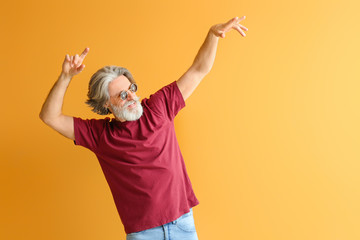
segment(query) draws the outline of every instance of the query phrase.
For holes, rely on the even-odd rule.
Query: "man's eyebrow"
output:
[[[125,90],[120,90],[118,93],[113,96],[114,97],[119,96],[122,91],[123,91]],[[131,86],[131,84],[130,84],[127,90],[130,90]]]

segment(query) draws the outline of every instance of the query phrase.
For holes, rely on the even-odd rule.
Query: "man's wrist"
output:
[[[72,78],[73,77],[69,74],[62,72],[61,71],[61,75],[60,73],[59,79],[66,81],[70,81]]]
[[[71,81],[72,78],[73,77],[68,74],[62,72],[59,77],[56,84],[59,84],[63,86],[66,86],[66,88],[68,87]]]
[[[215,32],[214,29],[215,25],[211,26],[211,27],[209,31],[209,34],[211,34],[215,36]]]

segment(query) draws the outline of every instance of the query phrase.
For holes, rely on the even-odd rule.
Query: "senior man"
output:
[[[185,105],[185,101],[193,92],[200,82],[210,71],[214,63],[219,37],[224,38],[227,32],[234,29],[244,36],[247,28],[238,23],[246,17],[238,18],[234,18],[225,23],[213,25],[210,29],[205,40],[197,54],[191,67],[177,80],[165,86],[149,97],[140,101],[136,94],[138,87],[131,73],[125,68],[114,66],[105,66],[94,73],[90,80],[87,104],[91,107],[93,111],[101,115],[113,114],[115,118],[95,119],[86,119],[64,115],[62,111],[63,100],[67,88],[72,78],[83,70],[85,66],[83,62],[89,51],[88,47],[79,55],[71,56],[67,55],[62,65],[62,72],[51,90],[42,107],[40,117],[46,124],[64,136],[74,141],[75,145],[80,145],[89,149],[95,153],[111,190],[117,209],[127,235],[127,240],[146,239],[156,240],[165,239],[198,239],[191,209],[199,203],[193,191],[178,144],[175,133],[173,120],[177,114]]]

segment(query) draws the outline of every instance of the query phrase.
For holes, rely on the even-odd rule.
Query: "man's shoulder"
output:
[[[74,117],[74,122],[75,126],[86,126],[94,128],[102,128],[105,126],[110,124],[114,119],[112,119],[109,117],[99,119],[95,118],[88,118]]]
[[[74,116],[73,118],[81,121],[96,122],[112,122],[110,121],[114,120],[109,117],[103,118],[97,119],[99,118],[90,118],[76,117]]]
[[[147,98],[142,99],[142,101],[140,102],[144,103],[153,101],[155,99],[159,98],[163,98],[170,94],[168,93],[174,90],[173,89],[177,88],[177,86],[176,81],[174,81],[170,83],[166,85],[165,85],[153,93]]]
[[[142,101],[142,107],[149,109],[153,113],[160,116],[169,116],[170,119],[173,119],[179,110],[185,106],[184,100],[181,94],[176,81],[171,82],[171,83],[164,86],[153,94],[148,98],[144,98]]]

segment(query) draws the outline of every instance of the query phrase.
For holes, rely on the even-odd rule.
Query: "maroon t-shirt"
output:
[[[74,117],[75,144],[88,148],[96,154],[112,193],[115,203],[126,233],[136,232],[162,225],[175,220],[182,215],[188,212],[199,203],[194,193],[187,173],[182,155],[176,138],[173,120],[177,113],[186,105],[175,80],[174,82],[164,87],[148,98],[142,99],[143,114],[139,120],[121,122],[111,118],[85,120]]]

